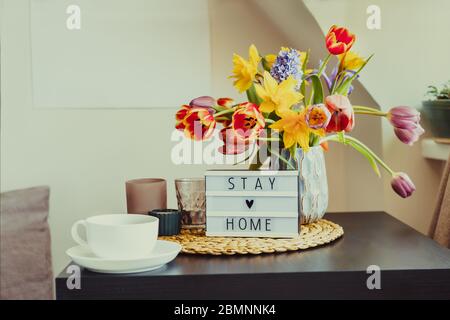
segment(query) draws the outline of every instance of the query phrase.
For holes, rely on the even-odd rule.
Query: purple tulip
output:
[[[212,97],[208,96],[202,96],[194,99],[190,102],[190,106],[192,107],[196,107],[211,108],[216,104],[216,100]]]
[[[392,125],[394,126],[394,131],[399,140],[406,144],[411,145],[418,140],[420,136],[424,133],[424,129],[420,126],[420,113],[416,110],[412,108],[405,106],[399,106],[391,109],[388,113],[387,117]]]
[[[388,117],[391,122],[395,127],[397,122],[398,121],[411,121],[417,123],[420,121],[420,112],[413,108],[405,106],[397,106],[399,107],[394,107],[390,109],[388,113]]]
[[[412,195],[412,193],[416,190],[415,186],[411,180],[408,175],[402,172],[399,172],[394,174],[391,182],[391,185],[393,189],[397,194],[403,198],[406,198]]]
[[[408,145],[413,145],[425,131],[424,130],[420,125],[421,124],[415,124],[415,127],[407,128],[397,128],[399,127],[394,128],[394,132],[400,141]]]

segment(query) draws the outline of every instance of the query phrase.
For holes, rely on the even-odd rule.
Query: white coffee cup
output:
[[[74,223],[71,230],[72,237],[78,244],[89,247],[93,253],[99,257],[109,259],[135,259],[147,256],[151,253],[155,246],[158,235],[158,218],[152,216],[140,215],[119,214],[95,215],[84,220],[80,220]],[[86,230],[86,240],[81,238],[78,231],[80,225],[84,226]]]

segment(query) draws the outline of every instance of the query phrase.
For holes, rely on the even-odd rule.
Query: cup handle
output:
[[[78,226],[81,225],[83,225],[85,229],[86,227],[86,221],[84,220],[80,220],[76,222],[75,222],[72,227],[71,230],[71,234],[74,241],[83,246],[88,246],[88,244],[86,240],[82,239],[79,235],[78,230]]]

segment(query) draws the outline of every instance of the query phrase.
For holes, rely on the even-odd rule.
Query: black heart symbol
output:
[[[246,200],[246,203],[249,209],[253,206],[254,200]]]

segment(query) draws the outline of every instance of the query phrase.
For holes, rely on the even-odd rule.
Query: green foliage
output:
[[[254,83],[252,85],[246,92],[248,100],[248,101],[258,105],[260,105],[262,101],[261,99],[256,92],[255,86]]]
[[[432,85],[428,86],[428,90],[429,89],[426,94],[428,96],[433,99],[450,99],[450,81],[448,81],[448,83],[443,85],[441,89],[440,89],[437,87]]]
[[[321,83],[320,79],[316,74],[312,75],[308,78],[311,80],[313,92],[312,93],[312,104],[318,104],[323,103],[324,100],[322,83]]]
[[[352,77],[349,78],[344,81],[334,90],[337,94],[346,95],[352,83],[352,82],[358,75],[370,60],[373,56],[373,54],[369,56],[361,67],[354,73]]]

